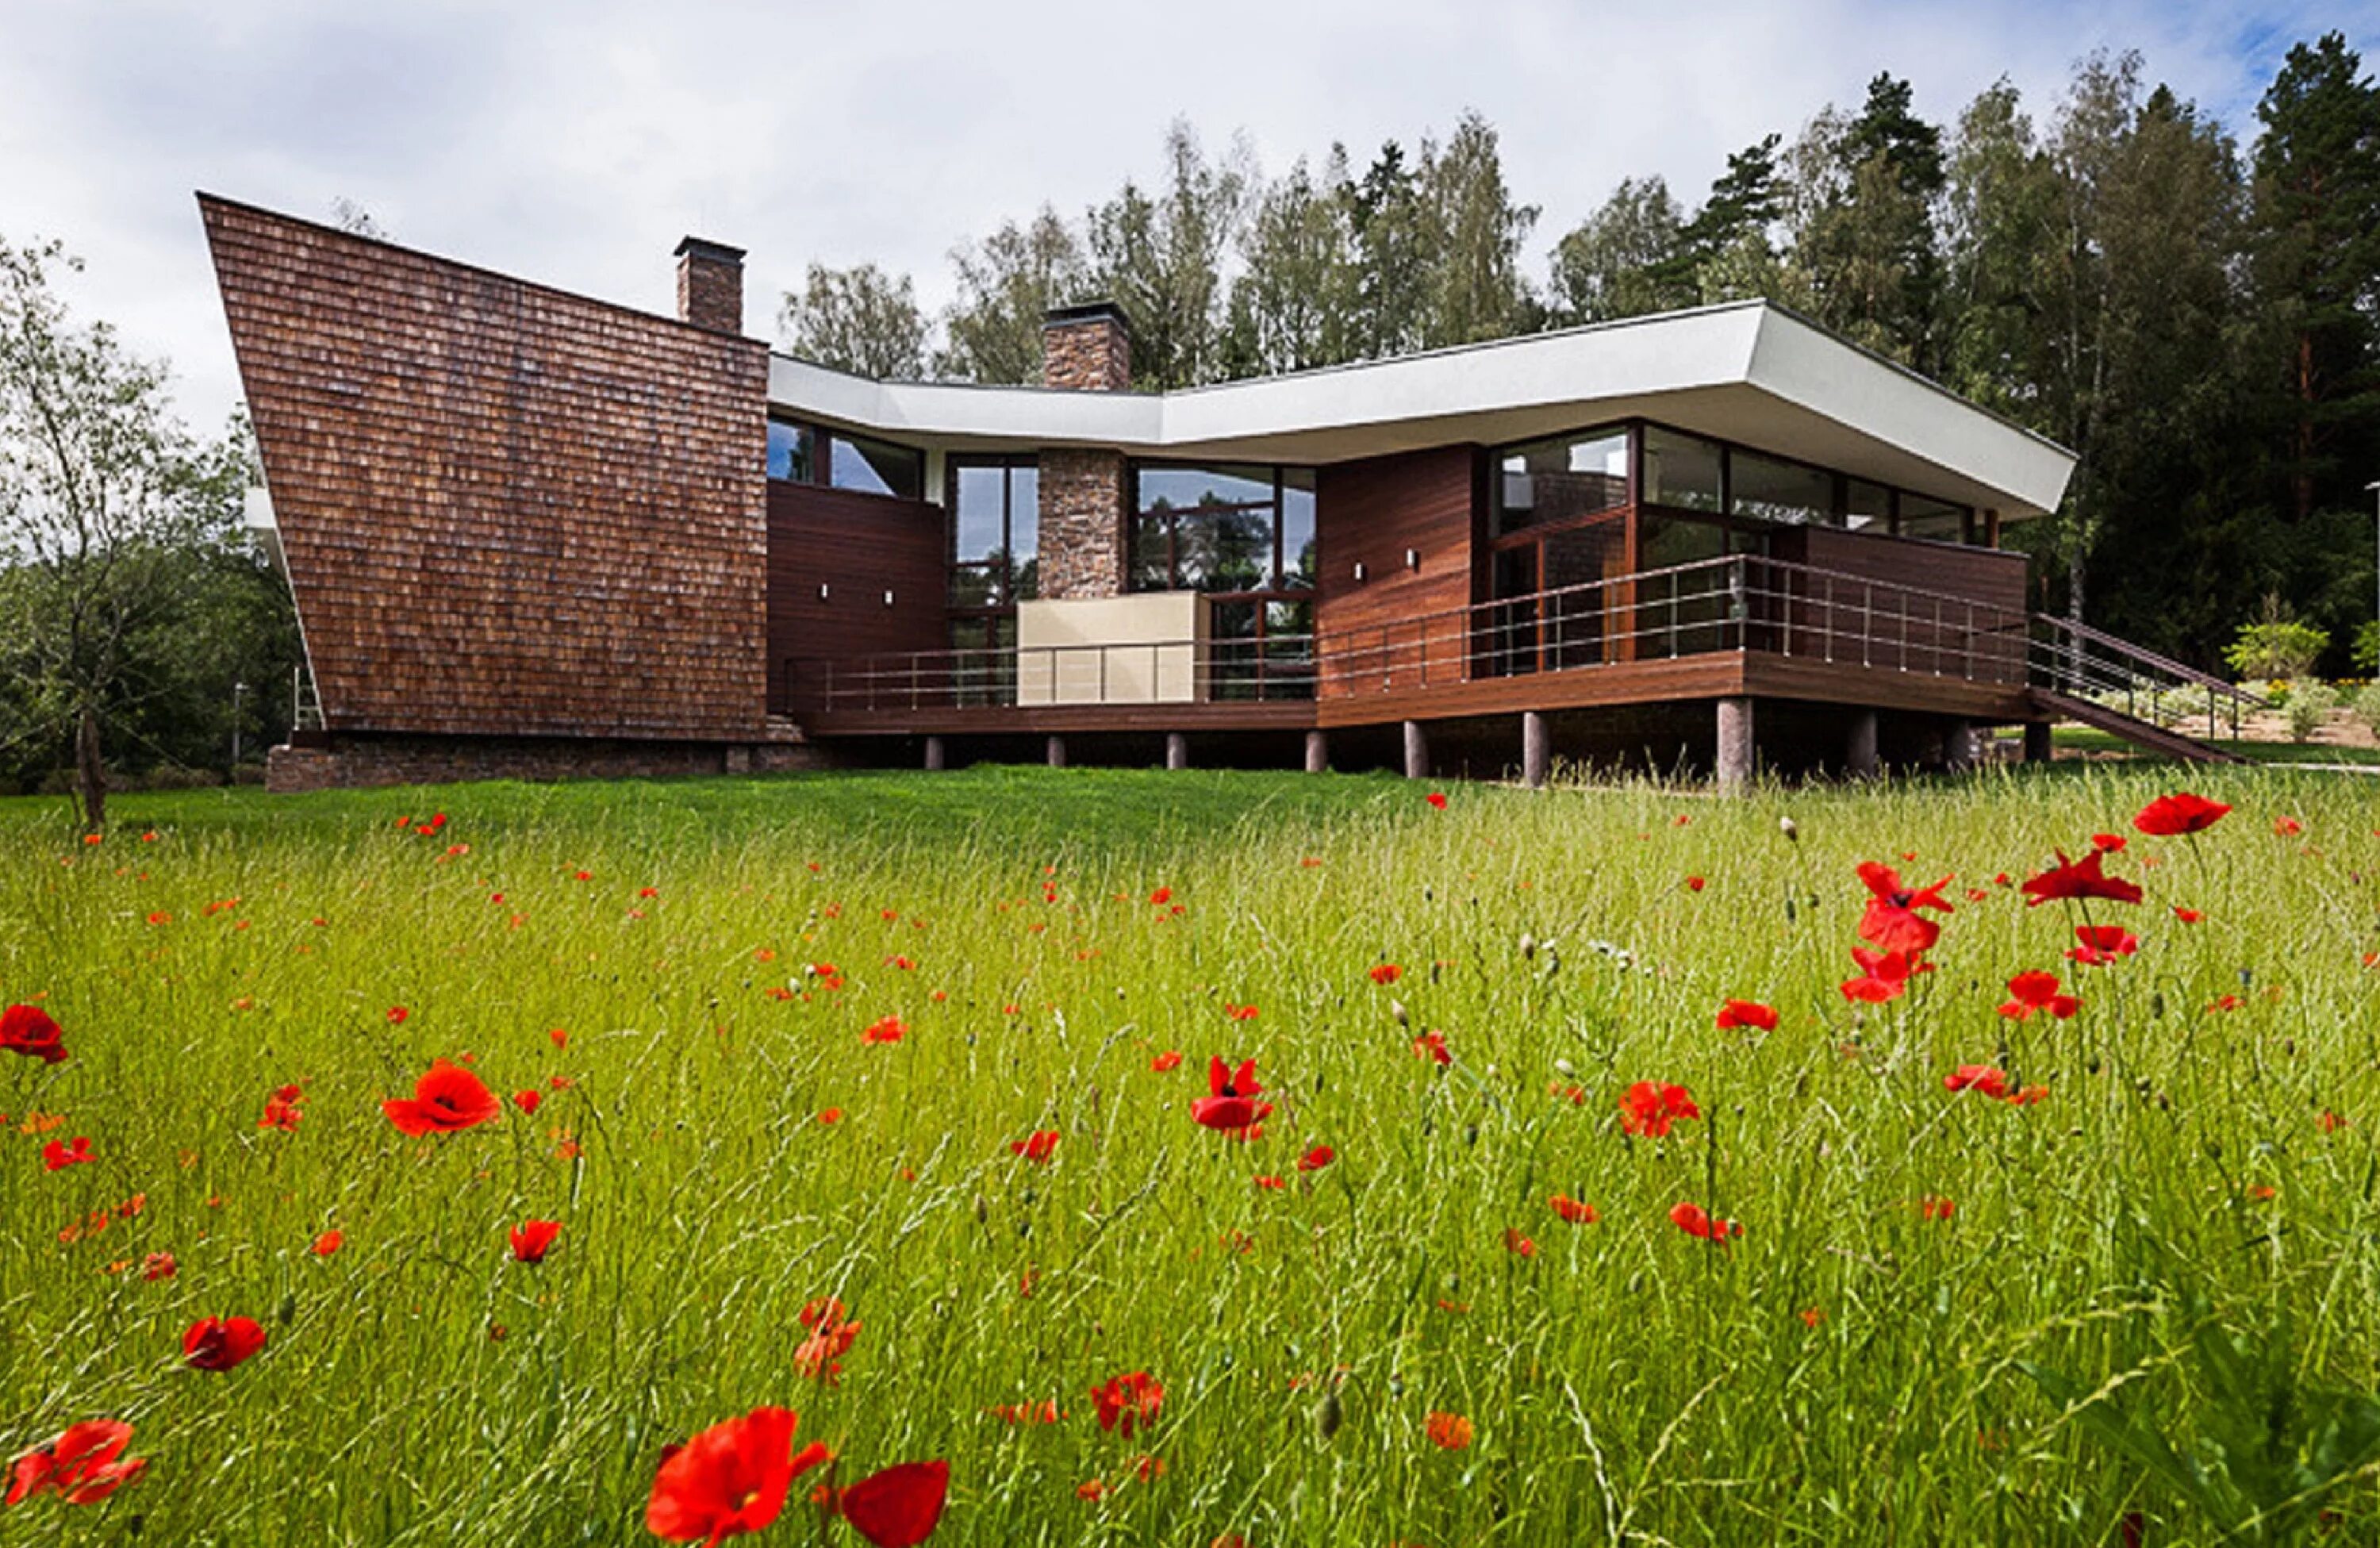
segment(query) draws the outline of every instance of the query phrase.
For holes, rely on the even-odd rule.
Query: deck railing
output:
[[[1756,555],[1730,555],[1485,602],[1334,633],[1319,652],[1311,636],[975,649],[787,661],[784,701],[792,712],[851,712],[1073,705],[1296,701],[1408,692],[1472,681],[1738,652],[2017,688],[2037,679],[2027,614],[1971,598]]]

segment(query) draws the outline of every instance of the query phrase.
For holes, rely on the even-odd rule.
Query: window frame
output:
[[[1211,598],[1290,600],[1314,597],[1319,590],[1318,576],[1292,577],[1283,565],[1284,516],[1290,472],[1305,473],[1313,483],[1304,492],[1316,499],[1314,520],[1317,538],[1319,532],[1318,481],[1311,466],[1165,458],[1133,458],[1126,462],[1125,594],[1150,594],[1170,591],[1188,591]],[[1269,512],[1269,555],[1257,585],[1211,588],[1183,585],[1179,520],[1181,515],[1243,513],[1256,511]],[[1167,506],[1160,511],[1143,503],[1140,478],[1148,470],[1223,471],[1233,468],[1269,472],[1271,494],[1269,501],[1236,501],[1197,506]],[[1140,585],[1142,522],[1160,514],[1164,518],[1166,585],[1153,588]]]
[[[767,482],[806,488],[820,488],[868,498],[904,500],[912,503],[927,503],[925,482],[929,460],[926,449],[878,435],[838,429],[817,421],[771,411],[766,417],[769,426],[785,426],[808,438],[810,449],[809,478],[780,479],[769,471],[768,452],[764,434],[764,478]],[[914,494],[873,490],[836,484],[833,478],[834,445],[838,440],[877,445],[917,458],[917,488]]]

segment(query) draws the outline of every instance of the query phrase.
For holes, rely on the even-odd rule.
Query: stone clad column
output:
[[[1169,770],[1183,770],[1189,768],[1189,751],[1186,735],[1179,732],[1167,733],[1165,744],[1165,763]]]
[[[1524,785],[1532,788],[1541,788],[1547,784],[1549,773],[1550,743],[1545,718],[1541,713],[1533,711],[1523,713],[1523,770]]]
[[[1119,451],[1096,447],[1050,447],[1038,455],[1039,596],[1050,600],[1114,597],[1126,591],[1126,461]],[[1097,301],[1050,310],[1043,329],[1044,386],[1064,391],[1124,392],[1131,384],[1130,336],[1124,313],[1113,302]]]
[[[1403,762],[1405,776],[1411,779],[1426,779],[1429,777],[1429,762],[1427,737],[1424,727],[1419,722],[1409,720],[1402,722]]]
[[[1327,733],[1319,729],[1306,731],[1305,746],[1305,772],[1311,774],[1323,774],[1329,771]]]
[[[1879,766],[1877,713],[1872,709],[1856,710],[1847,740],[1845,765],[1847,774],[1854,779],[1871,779],[1876,775]]]

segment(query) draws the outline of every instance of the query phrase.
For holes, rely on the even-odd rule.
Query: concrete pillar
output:
[[[1963,718],[1953,718],[1947,723],[1944,732],[1944,755],[1946,766],[1953,772],[1970,769],[1976,761],[1974,734],[1971,724]]]
[[[1753,701],[1748,698],[1719,699],[1717,705],[1717,784],[1722,793],[1739,793],[1748,787],[1754,774],[1755,758]]]
[[[2022,757],[2026,763],[2049,763],[2053,759],[2052,723],[2044,721],[2028,721],[2023,725]]]
[[[925,738],[923,759],[924,769],[929,772],[942,772],[946,766],[946,751],[943,740],[941,736],[929,736]]]
[[[1429,762],[1426,733],[1420,723],[1408,720],[1402,723],[1403,763],[1405,776],[1411,779],[1427,779],[1429,775]]]
[[[1046,743],[1046,762],[1050,768],[1065,768],[1067,762],[1065,740],[1062,736],[1049,735]]]
[[[1845,759],[1846,773],[1853,779],[1874,779],[1879,772],[1878,736],[1878,715],[1873,709],[1856,710],[1848,736]]]
[[[1165,744],[1166,767],[1170,770],[1183,770],[1189,768],[1189,752],[1186,735],[1177,732],[1167,733]]]
[[[1550,741],[1544,715],[1540,712],[1524,712],[1523,720],[1523,772],[1524,784],[1530,788],[1542,788],[1548,781],[1550,762]]]
[[[1329,768],[1327,734],[1323,730],[1317,729],[1306,732],[1305,741],[1305,771],[1309,774],[1326,774]]]

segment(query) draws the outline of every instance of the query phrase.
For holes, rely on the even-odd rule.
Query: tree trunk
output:
[[[86,832],[96,833],[103,827],[106,791],[104,765],[102,758],[99,721],[95,707],[86,704],[81,712],[76,740],[77,792]]]

